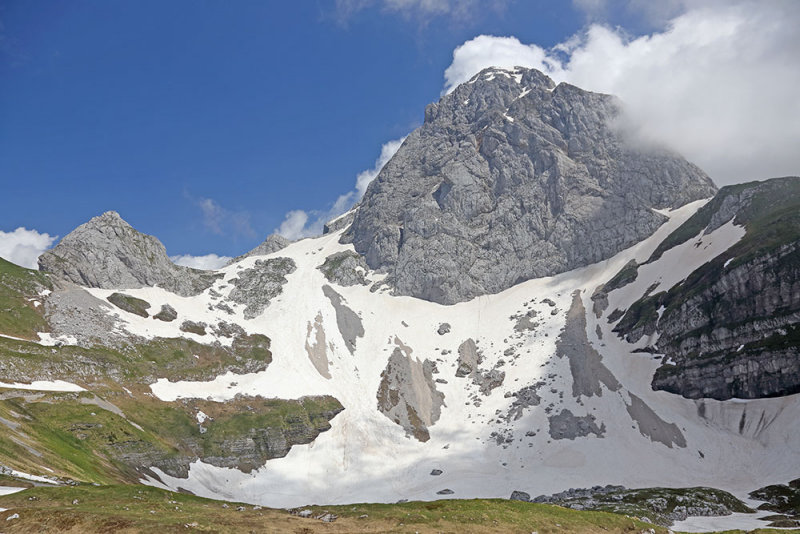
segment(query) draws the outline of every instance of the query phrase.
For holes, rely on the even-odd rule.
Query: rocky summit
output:
[[[504,290],[524,280],[555,274],[601,261],[647,237],[667,219],[658,211],[712,196],[717,189],[707,175],[695,165],[661,147],[643,146],[617,127],[622,105],[613,96],[590,92],[565,83],[557,84],[535,69],[492,69],[484,70],[426,109],[424,125],[412,133],[368,188],[342,241],[352,243],[371,268],[384,271],[397,293],[448,305]]]
[[[182,296],[196,295],[209,287],[215,277],[209,273],[173,264],[169,258],[163,245],[157,238],[139,232],[133,228],[114,211],[109,211],[88,221],[63,238],[57,246],[41,255],[39,259],[40,270],[55,274],[64,279],[80,285],[99,288],[137,288],[149,286],[160,286]]]

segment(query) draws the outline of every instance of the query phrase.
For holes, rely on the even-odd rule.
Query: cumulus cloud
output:
[[[800,152],[795,148],[800,135],[800,100],[795,96],[800,80],[800,3],[791,0],[746,1],[732,2],[672,2],[683,11],[668,21],[662,30],[632,39],[622,30],[596,24],[549,50],[511,37],[478,36],[455,49],[452,63],[445,72],[445,92],[450,90],[487,66],[511,67],[516,65],[539,68],[558,82],[565,81],[590,90],[616,94],[626,103],[625,126],[635,139],[664,142],[704,169],[719,184],[800,173]],[[605,4],[586,1],[586,5]]]
[[[18,265],[29,268],[34,269],[38,268],[37,262],[38,258],[43,252],[51,247],[57,238],[46,233],[40,233],[34,229],[29,230],[23,227],[20,227],[11,232],[6,232],[0,231],[0,257]]]
[[[185,255],[178,255],[169,257],[173,263],[184,266],[202,270],[215,270],[220,268],[227,264],[232,258],[227,256],[220,256],[214,253],[199,256]]]
[[[444,72],[445,82],[444,94],[450,92],[458,85],[467,81],[479,71],[488,67],[497,67],[509,69],[517,66],[532,67],[551,74],[560,69],[560,63],[556,57],[548,57],[548,51],[534,44],[530,45],[523,44],[516,37],[501,37],[486,35],[480,35],[466,42],[455,49],[453,53],[453,60]]]
[[[383,167],[394,155],[400,147],[405,139],[404,137],[399,139],[389,141],[382,145],[380,154],[372,168],[360,172],[357,176],[354,190],[340,195],[330,208],[326,210],[307,212],[303,210],[292,210],[287,213],[284,220],[275,232],[291,240],[314,236],[321,234],[325,223],[350,210],[363,196],[368,186],[375,178]]]
[[[203,223],[207,230],[217,235],[229,235],[238,236],[255,237],[256,233],[251,226],[249,213],[245,211],[234,211],[226,209],[213,199],[209,198],[194,198],[186,192],[186,196],[192,200],[197,206],[201,210]]]
[[[311,225],[307,225],[309,218],[308,213],[302,210],[292,210],[286,214],[284,220],[275,232],[290,240],[294,240],[315,235],[317,228],[316,228],[318,221]]]

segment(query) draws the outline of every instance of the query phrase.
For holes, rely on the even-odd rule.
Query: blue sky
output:
[[[123,0],[71,1],[9,0],[0,5],[0,230],[5,235],[20,227],[60,237],[90,218],[112,208],[140,231],[156,235],[173,255],[236,255],[252,248],[281,225],[288,212],[300,209],[310,222],[327,214],[338,197],[353,190],[357,174],[374,166],[385,142],[402,137],[421,124],[425,105],[440,98],[456,49],[464,44],[463,64],[477,69],[484,52],[466,44],[479,35],[512,36],[511,55],[540,49],[565,63],[551,74],[602,90],[608,74],[574,66],[581,53],[604,58],[602,38],[619,40],[622,55],[637,56],[632,44],[670,32],[675,18],[707,9],[705,22],[722,12],[710,2],[666,2],[658,9],[642,7],[642,2],[579,1],[361,0],[282,2],[275,1]],[[777,69],[795,56],[778,57],[766,47]],[[796,15],[790,3],[775,1],[778,8]],[[624,71],[619,86],[629,86]],[[787,43],[766,43],[784,50]]]

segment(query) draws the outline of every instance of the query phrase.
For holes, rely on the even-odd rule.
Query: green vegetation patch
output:
[[[711,291],[711,298],[704,298],[702,311],[707,317],[716,316],[715,326],[729,326],[724,319],[734,308],[727,299],[724,289],[715,289],[720,273],[774,254],[778,259],[776,268],[784,281],[800,273],[800,248],[796,244],[800,236],[800,178],[781,178],[762,182],[754,182],[726,187],[720,190],[717,196],[674,232],[659,246],[647,262],[652,262],[667,250],[695,236],[706,227],[727,196],[741,193],[747,189],[754,189],[751,197],[735,218],[735,223],[746,226],[746,235],[725,252],[694,271],[682,282],[672,287],[667,293],[647,294],[631,306],[615,330],[624,334],[647,326],[652,330],[658,317],[656,311],[662,304],[665,308],[661,320],[666,321],[693,297]],[[680,340],[661,340],[673,344]],[[789,248],[778,254],[785,246]],[[783,310],[787,314],[793,310]]]
[[[489,500],[454,500],[392,504],[364,504],[307,508],[312,511],[312,517],[304,518],[285,511],[238,503],[221,502],[155,488],[130,485],[95,486],[82,485],[74,487],[33,488],[20,493],[0,497],[0,507],[9,509],[0,515],[5,532],[177,532],[210,531],[224,533],[253,532],[278,533],[342,533],[346,532],[381,533],[528,533],[535,531],[541,534],[604,533],[639,533],[653,527],[657,534],[666,534],[667,530],[619,515],[600,512],[581,512],[553,506],[495,499]],[[316,519],[327,512],[336,515],[335,521],[326,523]],[[18,519],[6,522],[5,518],[15,513],[20,514]]]
[[[800,520],[800,477],[785,485],[781,484],[766,486],[750,493],[749,495],[753,500],[766,501],[757,508],[760,510],[766,510],[776,512],[795,520]]]
[[[195,399],[166,403],[146,394],[146,388],[130,391],[117,388],[93,392],[53,393],[5,392],[0,399],[0,464],[28,473],[102,484],[139,481],[142,468],[157,467],[174,476],[186,477],[189,463],[199,458],[220,466],[241,468],[248,471],[262,466],[267,460],[285,455],[294,444],[311,442],[320,432],[330,429],[330,420],[344,408],[334,397],[308,397],[297,400],[266,399],[259,397],[238,397],[226,403]],[[202,411],[207,417],[199,421],[196,415]]]
[[[317,268],[323,273],[327,280],[335,282],[339,279],[340,271],[347,260],[351,260],[351,262],[359,265],[363,264],[366,267],[364,260],[359,254],[353,251],[341,251],[328,256],[323,264]]]
[[[167,376],[172,380],[207,380],[229,371],[238,373],[257,372],[266,369],[272,360],[269,337],[258,334],[235,337],[231,347],[224,347],[218,344],[207,345],[183,338],[157,338],[142,344],[113,348],[98,346],[87,348],[76,346],[46,347],[36,343],[19,341],[0,337],[0,361],[4,366],[7,379],[30,381],[44,376],[78,383],[95,382],[118,382],[124,385],[150,383],[160,377]]]
[[[42,298],[39,294],[46,289],[52,289],[52,283],[46,275],[38,271],[21,267],[0,258],[0,333],[27,339],[38,339],[37,332],[47,332],[49,328],[43,316]],[[39,302],[38,307],[34,302]]]
[[[189,333],[193,333],[202,336],[206,334],[206,324],[198,322],[186,320],[180,326],[180,330]]]
[[[79,398],[92,398],[92,394],[52,393],[6,398],[0,401],[0,416],[18,426],[12,429],[6,427],[0,435],[0,463],[18,470],[45,476],[51,476],[97,483],[110,483],[122,480],[135,481],[139,478],[133,469],[123,463],[113,449],[121,444],[132,446],[136,444],[158,442],[158,439],[136,428],[122,417],[95,405],[81,403]],[[40,466],[48,466],[52,471],[46,471]]]
[[[684,243],[695,237],[708,226],[714,216],[729,196],[740,194],[751,188],[759,186],[760,181],[726,186],[720,189],[714,197],[660,243],[646,263],[651,263],[661,258],[664,252]]]
[[[615,275],[607,282],[603,286],[603,291],[607,293],[623,287],[635,281],[638,276],[638,264],[635,260],[631,260]]]

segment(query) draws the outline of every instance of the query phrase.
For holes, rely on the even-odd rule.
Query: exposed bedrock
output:
[[[198,459],[218,467],[232,468],[247,472],[257,469],[271,459],[285,457],[293,445],[310,443],[321,433],[331,428],[330,421],[344,409],[336,398],[328,396],[304,397],[297,400],[265,399],[258,397],[239,397],[227,403],[219,403],[212,401],[193,400],[185,403],[185,409],[192,413],[202,412],[206,418],[185,435],[179,435],[179,452],[162,450],[144,441],[126,441],[116,445],[116,458],[137,469],[156,467],[173,476],[187,477],[190,463]]]
[[[412,133],[368,188],[342,241],[351,242],[372,268],[386,271],[397,292],[448,305],[484,294],[495,293],[527,279],[551,275],[603,260],[647,237],[667,219],[652,209],[674,207],[712,195],[716,187],[700,169],[667,150],[649,148],[645,151],[626,141],[613,125],[621,110],[615,97],[586,91],[564,83],[557,85],[538,70],[518,69],[519,83],[509,73],[488,68],[426,109],[424,125]]]
[[[746,226],[746,235],[729,249],[700,267],[668,291],[645,296],[631,305],[614,329],[629,342],[635,342],[644,336],[659,332],[657,349],[665,354],[664,363],[655,373],[652,387],[694,398],[757,398],[781,396],[800,392],[800,231],[800,178],[782,178],[727,187],[664,241],[654,253],[650,261],[660,257],[662,251],[694,237],[704,229],[708,232],[734,217],[734,224]]]
[[[407,434],[422,442],[430,440],[429,428],[439,419],[444,401],[444,395],[436,389],[436,385],[432,377],[433,363],[428,360],[422,362],[411,356],[412,349],[404,345],[399,339],[395,338],[395,347],[385,369],[381,374],[381,380],[377,396],[379,411],[391,420],[405,429]]]
[[[322,272],[328,281],[343,286],[368,285],[369,283],[365,275],[368,269],[368,267],[363,257],[352,251],[341,251],[333,254],[327,257],[324,262],[319,268]]]
[[[80,226],[63,238],[56,247],[43,253],[38,260],[40,270],[52,273],[62,278],[83,286],[112,289],[136,288],[158,286],[182,296],[192,296],[200,293],[212,285],[214,281],[223,275],[176,265],[171,262],[162,243],[155,237],[138,232],[113,211],[109,211]]]
[[[256,260],[253,267],[239,271],[236,278],[232,279],[231,284],[235,287],[230,291],[229,298],[234,302],[245,305],[244,314],[245,319],[255,318],[263,312],[273,299],[282,293],[283,287],[287,282],[286,276],[296,270],[296,263],[290,258],[281,257],[265,260]]]

